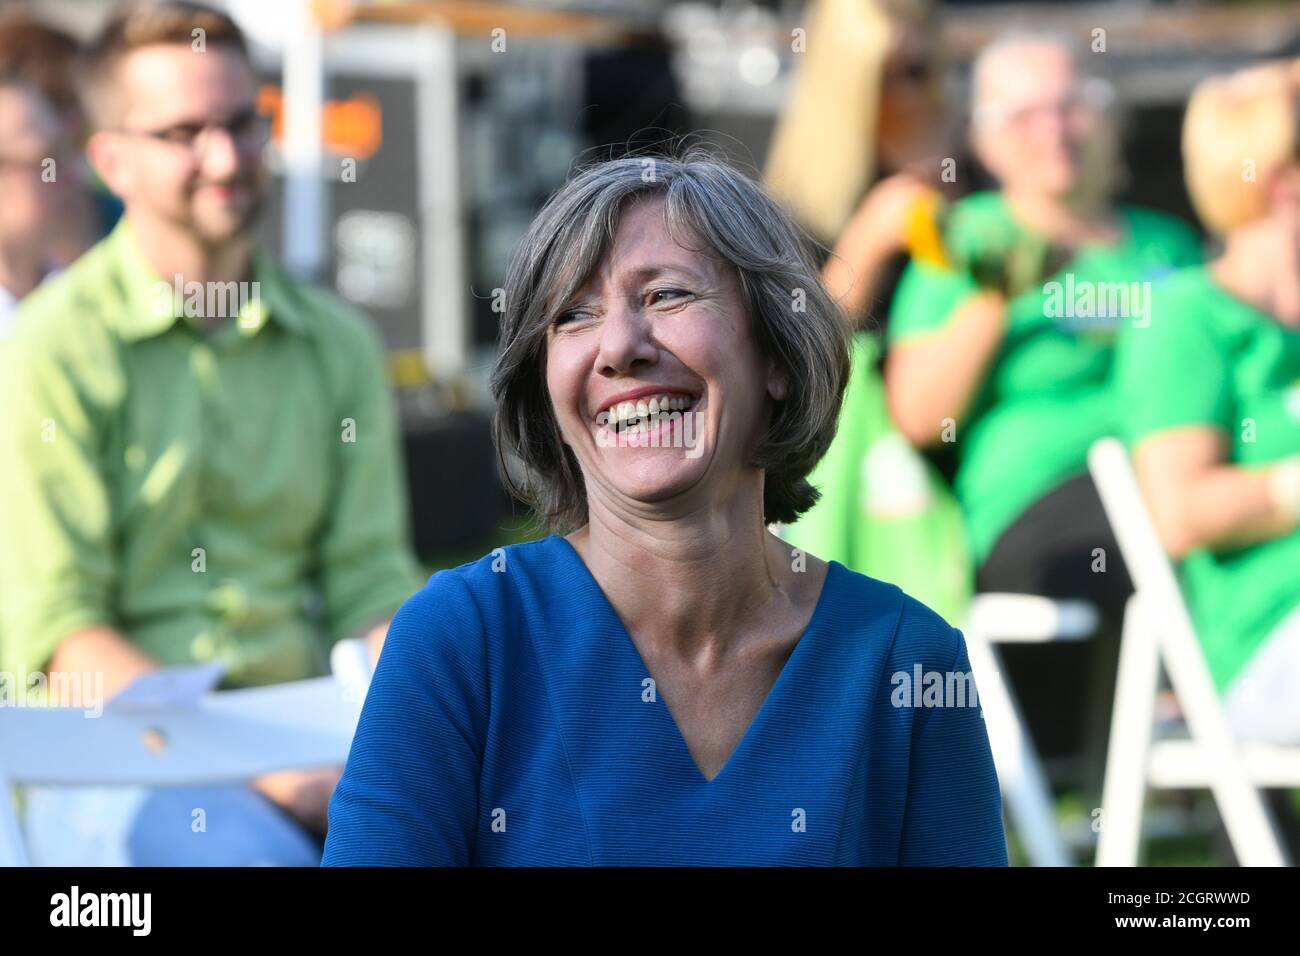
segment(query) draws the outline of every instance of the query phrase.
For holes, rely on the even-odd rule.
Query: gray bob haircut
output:
[[[696,145],[677,154],[647,153],[594,163],[582,168],[549,199],[532,224],[508,268],[497,358],[490,378],[495,405],[493,432],[507,485],[551,532],[577,529],[588,521],[586,490],[577,459],[562,438],[546,385],[546,334],[557,315],[600,265],[610,246],[622,211],[640,198],[663,197],[667,229],[678,243],[729,263],[737,277],[758,349],[788,374],[787,398],[775,403],[767,433],[757,447],[751,464],[764,470],[764,523],[791,522],[815,503],[820,494],[805,480],[833,440],[849,371],[851,329],[818,277],[811,241],[754,181]],[[518,457],[525,474],[512,476],[506,453]]]

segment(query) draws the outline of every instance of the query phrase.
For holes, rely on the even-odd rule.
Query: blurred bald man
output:
[[[0,77],[0,194],[4,201],[0,203],[0,339],[5,336],[19,302],[39,284],[49,270],[44,255],[55,218],[55,185],[58,173],[58,120],[51,105],[35,90],[21,83]]]

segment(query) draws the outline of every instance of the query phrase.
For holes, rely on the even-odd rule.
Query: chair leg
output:
[[[1155,702],[1159,677],[1159,647],[1153,621],[1148,620],[1138,595],[1133,595],[1126,606],[1121,639],[1114,706],[1103,789],[1102,806],[1096,861],[1097,866],[1138,866],[1146,789],[1147,762],[1152,740]]]
[[[1236,739],[1231,730],[1208,672],[1201,663],[1201,650],[1190,630],[1170,628],[1161,633],[1160,642],[1173,687],[1183,709],[1192,736],[1204,751],[1209,783],[1240,866],[1288,866],[1288,855],[1275,820],[1258,787],[1249,777]]]
[[[968,654],[976,682],[1002,791],[1006,798],[1010,817],[1024,844],[1031,863],[1036,866],[1070,866],[1072,862],[1056,821],[1051,794],[1032,741],[1011,689],[1004,679],[996,649],[984,636],[971,627],[966,632]]]

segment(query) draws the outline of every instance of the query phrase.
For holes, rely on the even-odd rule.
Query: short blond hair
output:
[[[1267,214],[1269,201],[1264,186],[1270,176],[1300,157],[1300,57],[1248,68],[1231,74],[1208,78],[1196,87],[1189,102],[1183,126],[1182,145],[1186,183],[1193,206],[1207,228],[1221,234]]]

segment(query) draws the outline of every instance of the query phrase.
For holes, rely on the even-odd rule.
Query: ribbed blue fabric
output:
[[[613,608],[571,543],[557,534],[540,541],[508,547],[462,567],[439,572],[394,617],[343,776],[331,802],[324,865],[1007,865],[1000,793],[979,702],[911,691],[902,681],[924,673],[965,675],[970,671],[963,635],[897,588],[832,562],[813,618],[735,752],[712,781],[701,775],[664,701],[647,685],[648,668]]]

